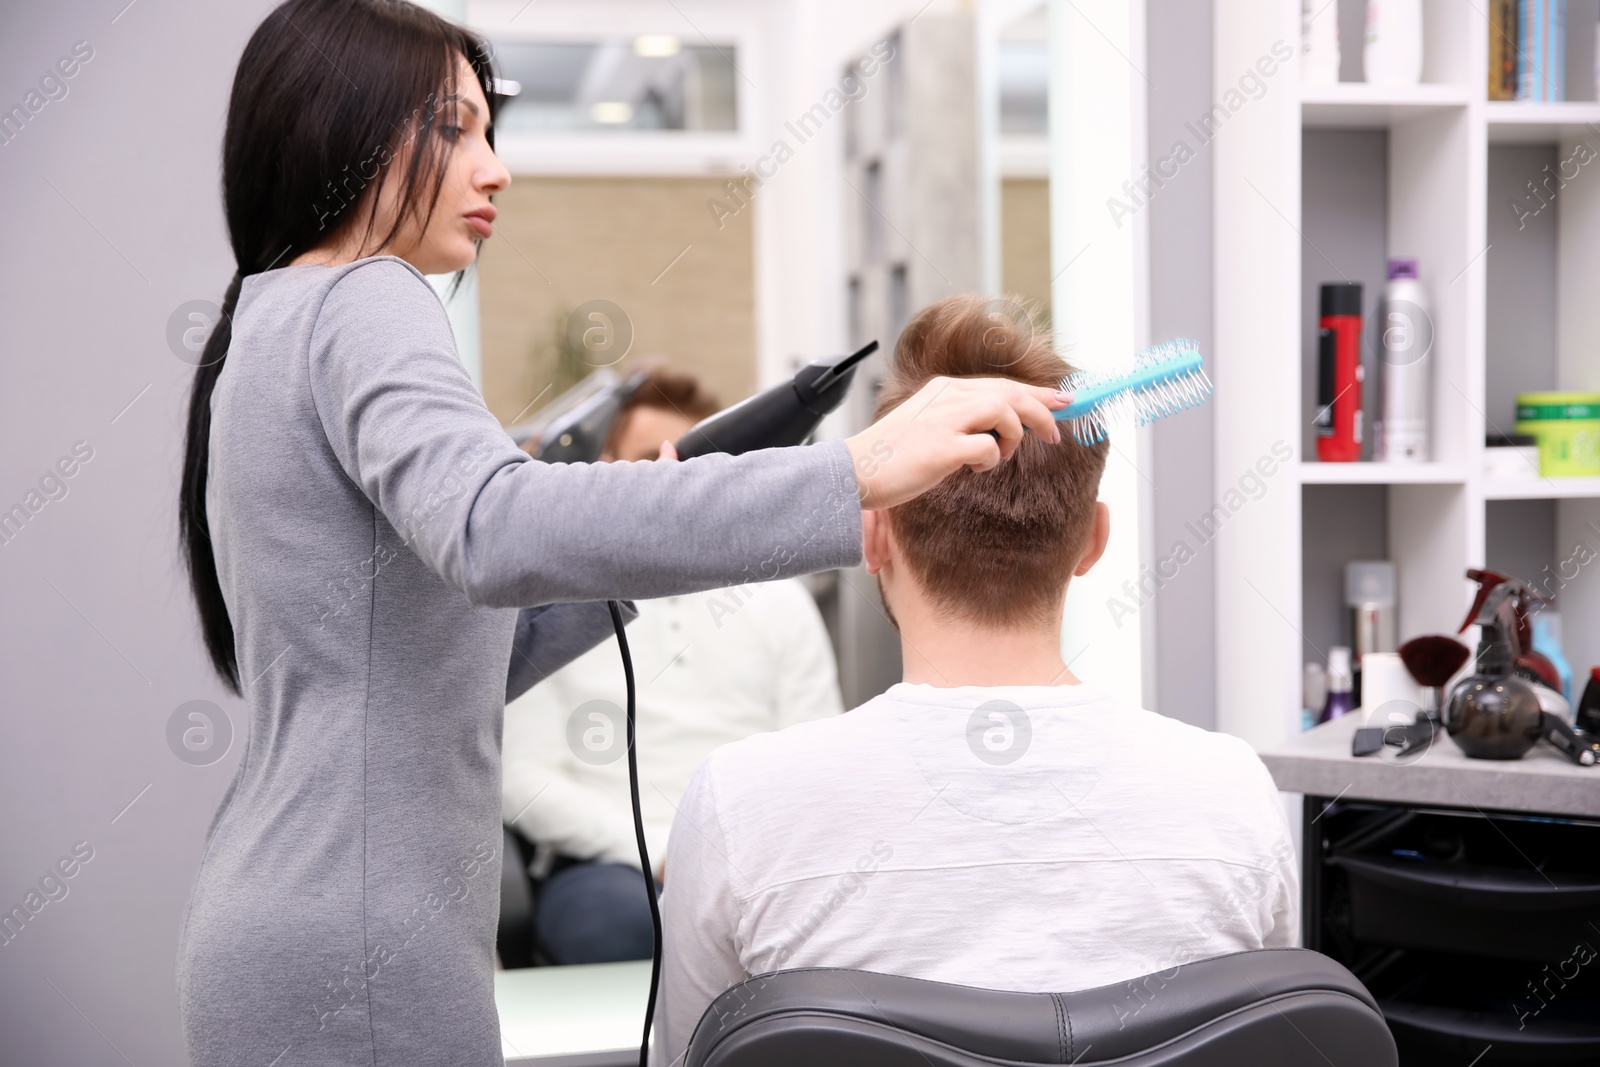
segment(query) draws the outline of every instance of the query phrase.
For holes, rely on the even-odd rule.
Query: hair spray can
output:
[[[1429,432],[1433,327],[1415,258],[1393,258],[1388,261],[1387,283],[1378,316],[1381,402],[1381,415],[1375,438],[1375,458],[1381,462],[1409,463],[1429,461]]]
[[[1325,462],[1352,462],[1361,459],[1362,431],[1362,384],[1364,373],[1360,355],[1362,286],[1358,283],[1331,283],[1320,286],[1317,411],[1314,423],[1317,435],[1316,447],[1319,460]]]

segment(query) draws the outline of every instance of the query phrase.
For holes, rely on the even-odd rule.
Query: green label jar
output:
[[[1537,439],[1540,455],[1540,474],[1547,477],[1571,477],[1600,476],[1600,394],[1568,392],[1523,393],[1517,397],[1517,413],[1516,432],[1531,434]]]

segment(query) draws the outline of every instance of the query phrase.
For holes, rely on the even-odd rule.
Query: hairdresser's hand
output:
[[[1025,425],[1045,441],[1055,444],[1061,437],[1052,411],[1069,405],[1071,396],[1051,388],[1031,386],[1004,378],[935,378],[882,419],[846,441],[855,467],[862,509],[871,510],[890,507],[920,495],[963,466],[985,471],[1010,457],[1022,440]]]

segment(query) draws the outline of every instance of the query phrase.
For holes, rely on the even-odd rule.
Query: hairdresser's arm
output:
[[[518,615],[508,673],[506,700],[509,704],[548,676],[615,634],[615,627],[607,604],[604,600],[566,604],[551,604],[522,609]],[[639,614],[632,601],[622,601],[620,607],[624,623],[632,622]]]
[[[329,442],[340,463],[417,555],[476,604],[513,607],[608,598],[642,598],[677,594],[855,564],[860,558],[860,504],[849,451],[843,441],[732,457],[717,454],[679,463],[544,464],[518,450],[487,409],[456,355],[449,323],[432,287],[409,267],[394,259],[375,259],[349,270],[331,287],[313,330],[309,357],[310,387]]]
[[[717,813],[713,780],[708,761],[702,763],[685,792],[672,825],[666,862],[672,874],[662,893],[663,946],[661,980],[651,1060],[652,1067],[681,1067],[683,1054],[699,1020],[715,997],[748,976],[738,956],[737,941],[741,907],[735,893],[733,865]]]

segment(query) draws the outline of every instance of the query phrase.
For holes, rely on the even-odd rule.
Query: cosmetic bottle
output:
[[[1464,754],[1471,758],[1507,760],[1520,758],[1537,742],[1544,729],[1543,711],[1533,685],[1513,675],[1513,666],[1520,651],[1518,625],[1513,600],[1516,594],[1515,582],[1507,581],[1491,590],[1465,625],[1479,625],[1481,638],[1476,657],[1476,672],[1453,686],[1445,712],[1445,728]]]
[[[1320,664],[1313,662],[1304,664],[1303,679],[1302,730],[1309,729],[1316,725],[1326,702],[1328,688],[1326,671]]]
[[[1352,677],[1352,698],[1358,707],[1366,702],[1363,696],[1363,663],[1366,656],[1373,653],[1392,653],[1397,650],[1396,629],[1396,573],[1394,563],[1387,561],[1353,561],[1345,565],[1345,603],[1350,612],[1352,645],[1355,667]]]
[[[1411,463],[1428,461],[1433,325],[1415,258],[1390,258],[1387,265],[1387,283],[1378,313],[1378,349],[1380,360],[1381,415],[1375,434],[1375,459],[1380,462]]]
[[[1575,715],[1575,724],[1577,728],[1583,730],[1593,736],[1600,737],[1600,667],[1595,667],[1590,670],[1590,675]]]
[[[1301,0],[1302,36],[1302,83],[1310,85],[1328,85],[1337,83],[1339,79],[1340,49],[1337,5],[1323,0]]]
[[[1344,646],[1334,646],[1329,649],[1328,676],[1328,694],[1319,722],[1325,723],[1353,711],[1355,706],[1352,693],[1351,649]]]
[[[1317,458],[1323,462],[1352,462],[1360,460],[1363,435],[1362,384],[1365,374],[1361,359],[1361,316],[1362,288],[1359,283],[1330,283],[1321,285],[1319,295],[1318,382],[1315,422]]]
[[[1358,710],[1365,711],[1368,721],[1381,712],[1402,714],[1408,722],[1422,710],[1422,691],[1409,673],[1399,654],[1394,652],[1366,652],[1354,661],[1356,666],[1355,676],[1360,682],[1353,686],[1353,700]]]
[[[1562,651],[1562,630],[1560,612],[1548,608],[1534,614],[1532,620],[1532,645],[1534,650],[1543,654],[1556,669],[1560,680],[1560,691],[1570,707],[1573,697],[1572,670]]]
[[[1420,82],[1423,63],[1423,21],[1422,0],[1366,0],[1364,55],[1365,76],[1368,83],[1392,86],[1416,85]]]

